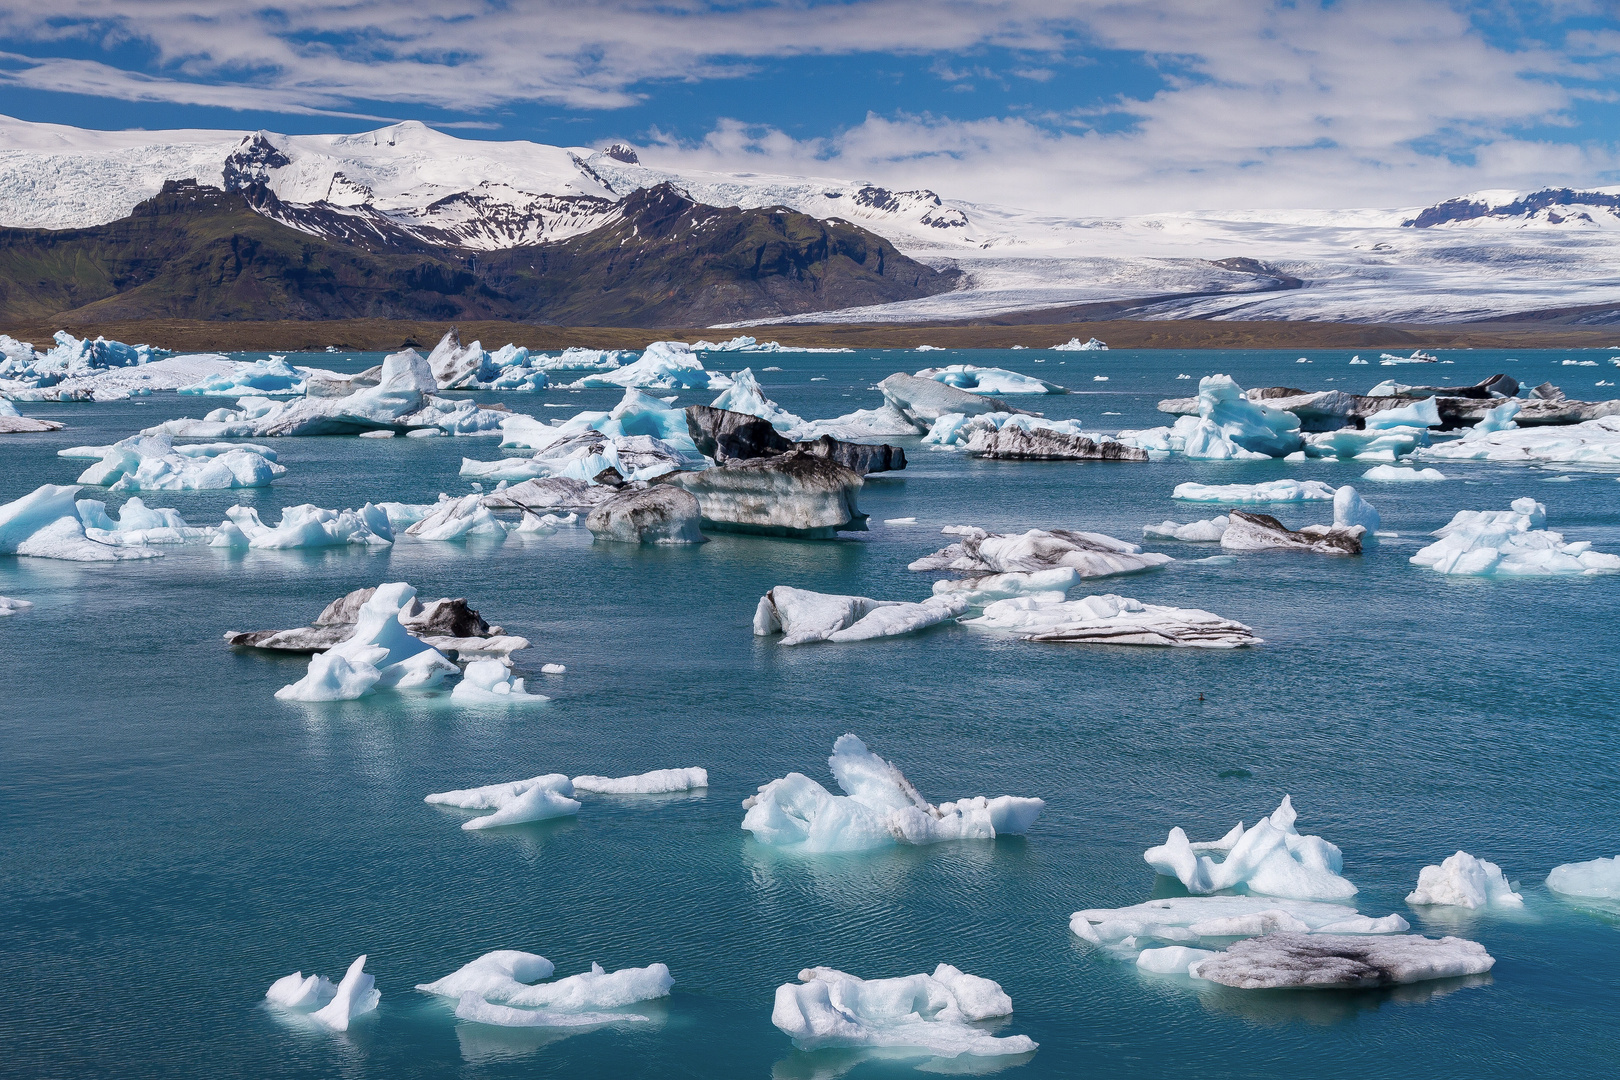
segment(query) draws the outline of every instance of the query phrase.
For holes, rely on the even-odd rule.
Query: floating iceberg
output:
[[[33,607],[33,602],[0,596],[0,617],[7,617],[27,611]]]
[[[1426,866],[1420,872],[1416,889],[1406,897],[1406,903],[1419,906],[1454,906],[1475,909],[1486,907],[1522,907],[1524,898],[1512,888],[1497,864],[1479,859],[1463,851],[1459,851],[1436,866]]]
[[[1108,351],[1108,346],[1102,340],[1092,337],[1082,343],[1077,337],[1073,337],[1066,343],[1051,347],[1052,351]]]
[[[753,624],[755,636],[768,636],[781,631],[783,646],[819,641],[850,642],[912,633],[953,619],[967,610],[969,600],[954,591],[936,595],[918,603],[873,600],[865,597],[825,594],[778,585],[766,593],[758,603]]]
[[[1441,538],[1417,552],[1409,560],[1413,565],[1426,566],[1443,574],[1485,576],[1547,576],[1620,572],[1620,556],[1592,551],[1590,542],[1566,543],[1562,534],[1546,530],[1545,505],[1529,498],[1514,500],[1509,511],[1459,511],[1446,526],[1432,534]]]
[[[987,574],[1035,571],[1071,567],[1083,578],[1133,573],[1173,562],[1169,555],[1142,551],[1142,547],[1101,534],[1068,530],[1031,530],[1023,534],[995,534],[973,526],[947,526],[942,532],[962,539],[909,564],[912,571],[949,570]]]
[[[464,705],[491,705],[531,704],[549,701],[547,696],[526,692],[524,679],[512,677],[509,667],[500,659],[482,659],[468,663],[462,679],[451,691],[451,700]]]
[[[416,986],[419,991],[459,1001],[455,1014],[461,1019],[507,1027],[575,1027],[626,1021],[644,1021],[649,1018],[635,1014],[595,1012],[668,996],[673,983],[668,967],[661,963],[609,972],[593,962],[589,971],[548,983],[539,982],[554,974],[554,966],[545,956],[512,950],[499,950],[482,955],[441,980]]]
[[[898,843],[923,844],[962,839],[993,839],[1000,834],[1024,834],[1046,806],[1042,799],[1005,796],[971,798],[935,805],[928,803],[894,765],[872,753],[858,737],[847,733],[837,740],[828,766],[845,796],[833,795],[810,777],[796,772],[763,785],[742,804],[747,811],[742,824],[760,843],[808,852],[859,851]]]
[[[803,425],[805,420],[788,412],[766,397],[751,369],[746,368],[734,375],[730,386],[711,403],[711,407],[755,416],[766,420],[777,430],[785,433]]]
[[[1086,431],[1078,420],[1053,421],[1020,413],[984,413],[972,416],[950,412],[936,419],[922,441],[928,446],[958,447],[975,456],[999,460],[1071,460],[1146,461],[1150,458],[1146,451],[1100,433]]]
[[[78,499],[76,504],[87,538],[101,543],[125,546],[137,546],[186,543],[210,539],[216,533],[213,529],[189,527],[177,510],[169,508],[148,508],[139,497],[131,497],[120,510],[116,520],[107,514],[104,502],[90,499]]]
[[[429,804],[452,806],[464,809],[491,809],[496,813],[466,820],[461,827],[465,830],[478,830],[511,824],[536,821],[578,814],[581,804],[572,797],[574,789],[569,778],[562,774],[549,774],[525,780],[501,783],[474,788],[430,794],[423,799]]]
[[[475,493],[455,499],[442,495],[439,502],[424,516],[405,530],[405,535],[425,541],[446,541],[459,540],[469,536],[506,536],[506,527],[483,504],[481,495]]]
[[[1184,501],[1235,504],[1239,505],[1309,501],[1329,501],[1335,499],[1336,489],[1321,481],[1279,480],[1253,484],[1208,485],[1190,482],[1176,485],[1171,498]]]
[[[62,457],[84,457],[97,450],[100,461],[83,471],[77,482],[108,487],[113,491],[159,490],[200,490],[265,487],[288,470],[274,461],[274,454],[261,447],[250,449],[222,443],[176,447],[169,435],[136,435],[106,447],[77,447],[58,452]]]
[[[1214,948],[1229,939],[1256,937],[1280,933],[1354,935],[1405,933],[1411,925],[1397,913],[1374,919],[1341,904],[1254,896],[1197,896],[1158,899],[1122,908],[1081,910],[1071,915],[1070,928],[1075,935],[1125,957],[1143,948],[1149,941]]]
[[[1236,382],[1226,375],[1213,375],[1200,379],[1196,416],[1182,416],[1170,427],[1119,432],[1119,440],[1150,452],[1183,454],[1194,459],[1254,459],[1285,456],[1301,449],[1304,444],[1297,415],[1249,400]]]
[[[1435,399],[1431,397],[1418,400],[1403,406],[1381,410],[1366,417],[1364,422],[1365,428],[1380,430],[1407,428],[1421,428],[1439,427],[1442,422]]]
[[[1434,482],[1448,479],[1440,470],[1431,468],[1404,468],[1386,464],[1374,466],[1362,474],[1363,479],[1376,482]]]
[[[971,416],[994,412],[1014,413],[1019,411],[992,397],[969,392],[943,383],[902,373],[894,373],[880,382],[879,387],[887,408],[910,424],[913,433],[921,433],[929,429],[933,422],[948,414]],[[796,439],[805,437],[795,433]]]
[[[302,549],[352,545],[370,548],[390,546],[395,538],[386,512],[369,502],[358,510],[333,511],[307,504],[284,508],[279,523],[273,528],[262,521],[257,510],[247,506],[234,506],[226,511],[228,520],[219,527],[210,543],[217,547],[245,547],[264,550]]]
[[[576,792],[622,795],[627,794],[665,794],[708,788],[708,774],[705,768],[675,768],[656,770],[646,773],[616,778],[590,775],[573,777],[572,784]]]
[[[608,372],[588,375],[572,384],[574,388],[630,387],[645,389],[708,389],[719,390],[730,386],[731,380],[724,375],[705,370],[698,355],[685,342],[659,341],[649,345],[635,362]]]
[[[808,420],[787,434],[792,440],[809,441],[827,436],[840,440],[913,436],[926,432],[928,424],[919,425],[887,403],[876,409],[858,410],[835,418]]]
[[[1386,429],[1345,427],[1337,430],[1305,436],[1304,456],[1312,458],[1337,458],[1343,460],[1378,461],[1393,463],[1429,444],[1429,436],[1425,429],[1414,427],[1397,427]]]
[[[230,373],[212,374],[195,383],[177,388],[177,393],[216,396],[296,397],[304,395],[306,387],[306,373],[287,364],[285,357],[273,356],[266,360],[238,363]]]
[[[995,1037],[976,1023],[1012,1014],[1012,999],[994,982],[941,963],[931,975],[865,980],[824,966],[800,971],[799,982],[778,986],[771,1021],[805,1051],[833,1047],[881,1047],[915,1049],[922,1055],[949,1058],[964,1056],[994,1057],[1032,1053],[1038,1045],[1027,1036]]]
[[[569,478],[590,483],[610,467],[623,480],[649,480],[682,468],[702,468],[709,464],[692,439],[685,412],[632,388],[627,390],[619,403],[610,412],[583,412],[554,426],[525,415],[509,416],[502,424],[502,446],[537,450],[531,459],[507,458],[489,463],[464,458],[460,474],[472,478],[512,481],[548,477]]]
[[[1254,894],[1302,900],[1343,900],[1355,895],[1357,888],[1342,876],[1342,852],[1319,836],[1301,835],[1294,828],[1296,813],[1286,795],[1276,811],[1246,831],[1241,822],[1220,840],[1193,844],[1181,828],[1173,828],[1165,844],[1148,850],[1143,859],[1160,874],[1178,879],[1191,894],[1204,894],[1240,888]],[[1220,863],[1200,851],[1220,854],[1225,857]]]
[[[1025,640],[1039,641],[1229,649],[1263,642],[1248,626],[1200,610],[1143,604],[1136,600],[1109,594],[1068,601],[1059,594],[1038,594],[995,601],[987,605],[982,616],[964,621],[964,625],[1010,632]]]
[[[963,364],[957,364],[936,368],[928,368],[915,372],[916,377],[929,379],[972,392],[988,394],[1061,394],[1067,391],[1061,386],[999,367],[981,367]]]
[[[626,490],[615,494],[592,509],[586,520],[587,527],[597,539],[639,544],[698,544],[706,541],[701,531],[701,511],[697,498],[686,490],[669,485],[660,485],[643,490]]]
[[[1503,462],[1620,465],[1620,415],[1611,415],[1566,426],[1521,428],[1514,427],[1482,432],[1477,429],[1457,440],[1440,443],[1421,452],[1422,460],[1476,460]]]
[[[1612,858],[1600,858],[1584,862],[1565,864],[1555,867],[1546,879],[1547,888],[1558,894],[1577,898],[1620,899],[1620,855]]]
[[[972,605],[983,605],[995,600],[1021,596],[1039,596],[1060,600],[1068,590],[1079,584],[1083,576],[1073,567],[1064,566],[1047,570],[995,574],[958,580],[945,579],[936,581],[933,586],[934,595],[956,593],[964,595]]]
[[[1213,518],[1182,524],[1168,520],[1156,525],[1143,526],[1144,537],[1148,539],[1171,540],[1199,543],[1218,543],[1229,525],[1229,516],[1220,515]]]
[[[158,557],[161,552],[146,546],[100,542],[88,536],[76,497],[80,489],[73,485],[43,485],[34,491],[0,507],[0,553],[78,561],[108,561]]]
[[[53,347],[43,352],[36,352],[30,344],[0,334],[0,380],[8,384],[11,392],[59,386],[66,380],[86,380],[111,369],[143,366],[151,363],[168,352],[145,345],[133,346],[99,337],[93,340],[75,338],[64,331],[55,333]]]
[[[273,984],[265,996],[271,1003],[286,1010],[305,1014],[315,1021],[333,1030],[346,1031],[355,1018],[375,1010],[380,1000],[380,993],[376,990],[374,977],[363,970],[367,957],[361,954],[351,965],[342,980],[334,987],[330,981],[317,975],[304,977],[301,972],[284,977]]]
[[[442,598],[424,605],[415,597],[397,615],[406,631],[448,656],[506,656],[530,646],[526,638],[506,635],[502,627],[489,625],[463,598]],[[363,607],[376,593],[375,587],[352,591],[327,605],[311,625],[292,629],[241,632],[227,631],[224,636],[227,644],[276,651],[311,653],[326,650],[354,635]]]
[[[1212,957],[1195,962],[1188,968],[1191,976],[1243,989],[1296,988],[1371,988],[1485,973],[1495,961],[1479,943],[1451,937],[1432,939],[1419,936],[1346,936],[1285,933],[1247,939]]]
[[[1234,509],[1228,516],[1228,525],[1220,540],[1223,551],[1252,552],[1274,550],[1307,551],[1331,555],[1356,555],[1362,552],[1361,538],[1367,530],[1362,526],[1330,526],[1312,525],[1298,531],[1290,530],[1273,516]]]
[[[733,531],[814,539],[831,539],[840,531],[864,531],[866,516],[859,511],[857,494],[865,482],[860,474],[836,462],[817,455],[796,450],[770,457],[735,460],[704,471],[675,473],[663,481],[691,492],[699,502],[704,530]]]
[[[312,657],[306,677],[277,691],[276,697],[283,700],[314,701],[354,700],[380,688],[418,688],[438,685],[446,673],[455,673],[459,668],[431,646],[410,634],[400,622],[400,615],[409,610],[415,599],[415,590],[405,582],[381,585],[359,608],[354,630],[348,638],[326,651]]]

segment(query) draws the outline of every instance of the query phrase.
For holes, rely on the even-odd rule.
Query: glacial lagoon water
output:
[[[593,544],[587,531],[364,551],[232,553],[192,546],[148,562],[92,565],[0,557],[0,594],[34,601],[34,610],[0,623],[0,786],[8,816],[0,856],[0,1074],[15,1076],[672,1077],[914,1076],[917,1063],[796,1050],[769,1022],[773,988],[813,964],[873,977],[928,971],[942,961],[1001,982],[1016,1006],[1005,1029],[1041,1044],[1027,1061],[924,1063],[937,1073],[1007,1068],[1007,1076],[1397,1077],[1612,1076],[1620,1065],[1620,915],[1570,907],[1541,884],[1554,864],[1620,854],[1619,576],[1511,581],[1443,577],[1405,561],[1457,509],[1499,509],[1527,494],[1547,504],[1550,529],[1620,552],[1620,485],[1611,473],[1443,463],[1444,484],[1364,484],[1364,463],[988,463],[913,446],[905,473],[871,479],[860,497],[872,529],[833,543],[727,536],[681,550]],[[1355,483],[1395,533],[1358,559],[1262,553],[1209,564],[1212,545],[1154,544],[1179,560],[1161,571],[1101,581],[1091,590],[1210,610],[1254,626],[1267,644],[1233,652],[1028,644],[951,625],[908,638],[788,649],[750,634],[754,602],[774,584],[918,600],[933,578],[905,565],[942,544],[941,526],[1078,527],[1138,539],[1142,524],[1210,513],[1169,499],[1174,484],[1286,478]],[[1498,959],[1490,976],[1382,992],[1239,992],[1142,974],[1070,936],[1069,913],[1179,892],[1140,858],[1176,824],[1205,839],[1269,812],[1286,792],[1300,811],[1300,828],[1339,844],[1363,913],[1403,912],[1418,932],[1474,937]],[[715,357],[711,367],[753,366],[773,399],[807,418],[876,405],[872,383],[892,371],[953,362],[1006,365],[1082,391],[1020,403],[1103,430],[1160,423],[1154,404],[1221,370],[1248,384],[1363,389],[1384,378],[1473,382],[1500,370],[1590,399],[1617,373],[1601,352],[1443,352],[1450,365],[1386,368],[1348,365],[1349,352],[1285,352],[879,353]],[[274,700],[305,663],[230,651],[222,631],[300,625],[345,590],[406,579],[425,597],[464,596],[491,620],[536,642],[519,664],[552,702],[534,710],[471,710],[404,694],[315,706]],[[798,857],[761,847],[738,828],[746,794],[793,769],[821,779],[834,737],[854,730],[936,800],[974,794],[1040,795],[1050,805],[1027,837],[838,856]],[[559,973],[666,962],[677,982],[650,1022],[568,1035],[473,1026],[412,988],[496,947],[544,953]],[[278,440],[288,475],[266,491],[157,494],[194,524],[217,524],[228,504],[348,506],[466,491],[459,458],[497,456],[494,439]],[[468,814],[423,804],[425,793],[549,772],[621,774],[684,764],[709,768],[712,787],[691,797],[594,798],[576,818],[471,834],[457,827]],[[70,428],[0,442],[0,503],[80,471],[58,447],[109,442],[170,416],[198,415],[218,402],[158,395],[131,403],[31,407]],[[295,969],[336,977],[364,951],[382,1006],[341,1035],[290,1024],[263,1004],[265,987]],[[1433,916],[1403,904],[1420,868],[1462,848],[1499,863],[1527,897],[1522,914]],[[614,391],[481,396],[548,417],[610,404]],[[1271,509],[1293,527],[1328,515],[1309,504]]]

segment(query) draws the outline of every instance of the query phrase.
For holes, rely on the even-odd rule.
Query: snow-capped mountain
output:
[[[201,184],[242,192],[258,212],[304,232],[378,247],[413,243],[484,253],[577,237],[613,223],[629,193],[668,182],[699,204],[748,210],[780,206],[865,227],[918,261],[961,270],[959,288],[893,304],[798,316],[801,321],[938,320],[1102,303],[1134,316],[1392,321],[1471,319],[1615,305],[1620,294],[1620,188],[1482,191],[1427,206],[1374,209],[1179,212],[1121,218],[1070,218],[993,205],[951,201],[929,190],[892,190],[873,183],[828,178],[670,170],[641,162],[631,147],[589,148],[459,139],[411,121],[360,134],[295,136],[237,131],[102,132],[0,118],[0,226],[60,229],[98,225],[121,219],[170,180],[194,178]],[[1614,317],[1594,309],[1593,322]]]

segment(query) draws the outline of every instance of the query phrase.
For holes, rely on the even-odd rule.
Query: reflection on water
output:
[[[967,1076],[989,1075],[1029,1063],[1038,1052],[992,1057],[960,1056],[952,1058],[936,1057],[915,1049],[876,1047],[855,1049],[827,1049],[810,1052],[795,1050],[772,1066],[772,1080],[839,1080],[861,1066],[861,1076],[879,1076],[917,1071],[933,1074]]]
[[[1385,1004],[1418,1005],[1469,988],[1492,985],[1491,973],[1474,975],[1368,990],[1329,989],[1273,990],[1243,990],[1197,980],[1187,980],[1197,988],[1200,1002],[1213,1013],[1236,1016],[1264,1027],[1299,1022],[1315,1026],[1330,1026],[1354,1019],[1361,1013],[1380,1010]]]
[[[668,1020],[669,1009],[667,999],[639,1003],[626,1009],[623,1020],[603,1023],[566,1027],[507,1027],[463,1021],[456,1022],[455,1031],[462,1059],[469,1064],[527,1057],[545,1047],[577,1036],[608,1030],[658,1031]]]

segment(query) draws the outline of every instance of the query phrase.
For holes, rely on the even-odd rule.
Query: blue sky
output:
[[[304,133],[363,130],[396,119],[418,119],[468,137],[595,145],[622,138],[644,148],[644,159],[689,167],[821,174],[930,186],[951,197],[1012,203],[1055,212],[1103,213],[1204,207],[1406,205],[1478,188],[1620,182],[1620,18],[1608,0],[1548,0],[1542,3],[1448,0],[1136,0],[951,0],[490,2],[486,0],[359,0],[248,6],[196,0],[58,0],[49,6],[0,0],[0,111],[24,119],[97,127],[216,127]]]

